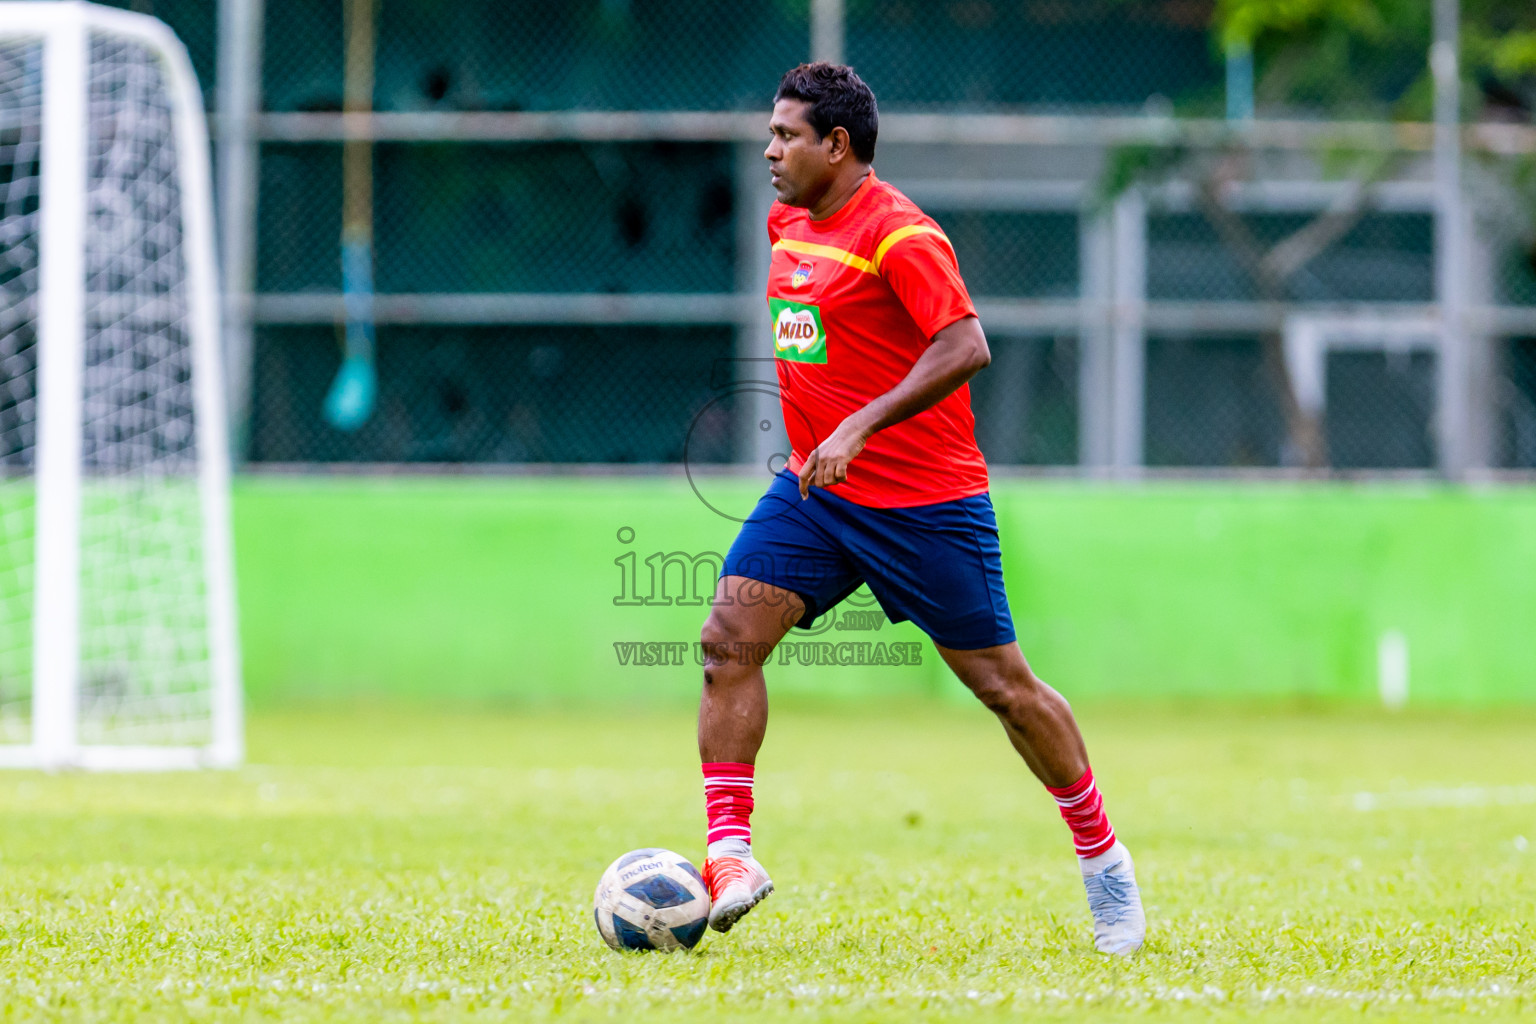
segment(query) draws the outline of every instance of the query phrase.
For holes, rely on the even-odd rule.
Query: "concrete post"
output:
[[[845,17],[844,0],[813,0],[811,11],[811,27],[810,50],[812,60],[840,64],[845,63]]]
[[[1079,462],[1086,472],[1096,475],[1107,473],[1112,464],[1112,444],[1114,417],[1113,394],[1113,305],[1114,236],[1112,212],[1085,209],[1079,219],[1079,385],[1078,390]]]
[[[771,328],[765,296],[772,254],[766,232],[767,215],[774,198],[762,152],[765,143],[738,143],[735,153],[736,287],[739,304],[733,380],[737,383],[734,406],[737,416],[735,452],[741,466],[766,475],[773,454],[789,451],[781,422],[782,414],[776,394],[777,371],[772,352]],[[772,424],[769,430],[760,429],[763,422]]]
[[[259,152],[254,124],[260,105],[263,26],[263,0],[220,0],[217,84],[218,128],[217,140],[218,221],[224,289],[222,313],[230,444],[235,465],[242,464],[248,451],[254,360],[251,308],[256,279],[256,224]]]
[[[1466,272],[1465,219],[1461,191],[1461,151],[1459,97],[1459,0],[1434,0],[1434,38],[1429,57],[1434,80],[1434,108],[1435,118],[1433,159],[1436,229],[1435,254],[1437,296],[1441,326],[1441,340],[1437,368],[1437,402],[1438,454],[1442,472],[1450,479],[1460,479],[1474,462],[1469,433],[1469,348],[1466,327]]]
[[[1115,476],[1122,478],[1138,477],[1144,461],[1145,386],[1146,220],[1145,202],[1140,193],[1131,189],[1118,198],[1113,213],[1112,291],[1113,295],[1112,361],[1112,414],[1111,463]]]

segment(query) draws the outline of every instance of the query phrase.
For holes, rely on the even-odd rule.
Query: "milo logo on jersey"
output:
[[[769,303],[773,324],[775,357],[791,361],[822,364],[827,362],[826,335],[818,306],[777,298],[770,298]]]

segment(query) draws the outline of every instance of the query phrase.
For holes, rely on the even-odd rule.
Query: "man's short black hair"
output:
[[[800,65],[784,73],[774,99],[796,99],[808,103],[808,120],[820,139],[825,139],[834,127],[843,127],[849,136],[852,153],[862,163],[873,163],[878,130],[878,110],[873,92],[851,67],[823,62],[815,62]]]

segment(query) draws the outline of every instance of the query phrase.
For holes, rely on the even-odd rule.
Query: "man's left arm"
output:
[[[967,316],[936,332],[926,350],[898,385],[848,417],[808,454],[798,476],[802,498],[808,497],[810,486],[828,487],[846,480],[849,463],[862,451],[868,439],[877,431],[909,418],[939,403],[992,361],[989,348],[977,317]]]

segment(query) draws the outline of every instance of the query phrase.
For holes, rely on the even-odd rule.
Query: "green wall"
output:
[[[1070,697],[1290,697],[1374,700],[1376,643],[1383,630],[1399,629],[1409,638],[1415,703],[1536,702],[1536,490],[1463,490],[1404,485],[1154,484],[1132,487],[1014,480],[996,484],[1009,593],[1024,650],[1041,674]],[[644,558],[655,552],[726,550],[736,524],[709,511],[681,478],[254,478],[238,481],[234,509],[247,692],[257,707],[308,699],[687,701],[697,689],[691,648],[684,666],[620,666],[615,642],[692,642],[706,609],[698,606],[621,606],[621,558],[633,551],[642,595],[650,589]],[[928,694],[964,697],[925,642],[919,666],[771,667],[773,692],[902,698]],[[729,511],[749,509],[757,483],[715,477],[699,484],[712,503]],[[917,641],[915,629],[885,625],[877,631],[831,629],[815,641]],[[667,578],[669,598],[679,591],[676,566]]]

